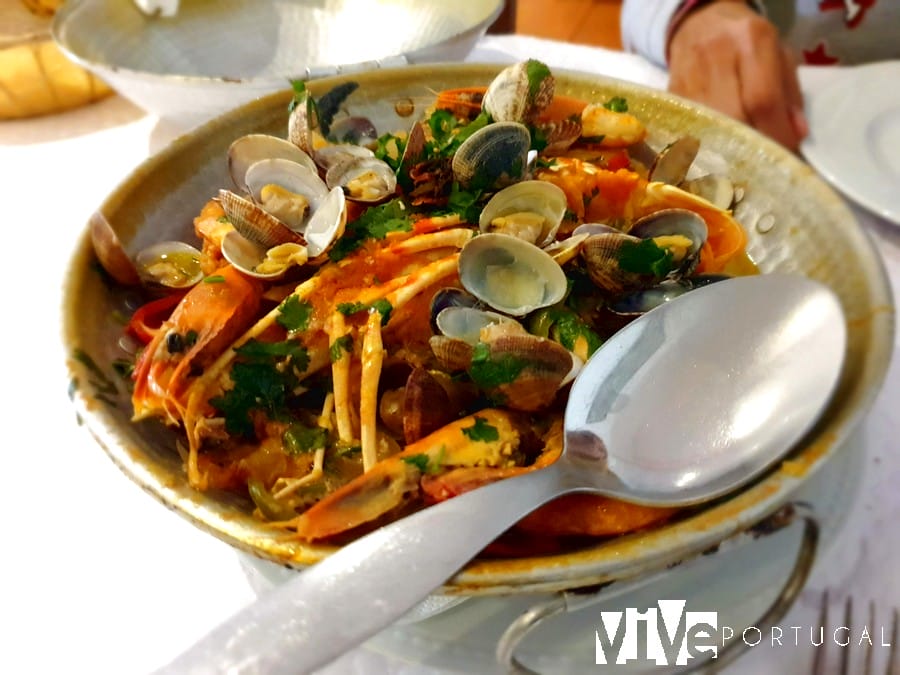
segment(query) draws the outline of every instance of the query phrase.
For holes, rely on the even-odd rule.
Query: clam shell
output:
[[[333,166],[342,162],[357,158],[375,158],[374,152],[368,148],[360,145],[348,144],[336,144],[325,146],[317,150],[315,154],[315,163],[322,169],[326,171]]]
[[[247,171],[252,165],[261,160],[278,158],[292,161],[314,172],[318,171],[316,165],[308,154],[287,140],[267,134],[250,134],[239,138],[232,143],[228,150],[228,168],[234,185],[240,190],[251,191],[247,188],[246,177]]]
[[[258,161],[249,167],[246,173],[246,183],[252,198],[257,204],[261,204],[261,194],[264,187],[272,184],[277,185],[292,193],[304,196],[309,203],[310,216],[296,229],[301,233],[305,230],[306,224],[311,216],[318,208],[328,193],[328,189],[318,174],[316,168],[312,169],[292,161],[279,158]]]
[[[728,210],[737,200],[737,193],[733,182],[726,176],[719,174],[707,174],[697,178],[684,181],[680,187],[708,201],[719,209]]]
[[[146,284],[171,288],[186,288],[194,285],[202,279],[201,254],[198,249],[184,242],[178,241],[163,241],[144,248],[135,256],[134,263],[140,279]]]
[[[306,245],[306,240],[298,233],[293,231],[276,218],[254,203],[230,191],[222,189],[219,192],[219,200],[229,220],[243,237],[267,249],[283,243],[296,243]]]
[[[439,365],[446,371],[451,373],[463,371],[469,366],[473,352],[473,346],[463,340],[442,335],[434,335],[429,338],[429,345]]]
[[[406,383],[403,404],[403,433],[406,444],[410,444],[452,422],[458,416],[444,387],[425,368],[415,368],[410,374]]]
[[[359,202],[372,203],[382,201],[396,192],[397,180],[395,173],[387,163],[374,157],[360,157],[347,159],[334,165],[326,172],[325,183],[330,190],[336,187],[343,188],[348,199]]]
[[[648,179],[678,186],[685,178],[699,151],[700,141],[694,136],[688,135],[682,137],[665,147],[656,157],[649,170]]]
[[[479,340],[483,329],[494,324],[503,323],[518,323],[513,319],[498,313],[472,307],[446,307],[437,314],[436,321],[439,332],[448,337],[462,340],[474,346]]]
[[[538,61],[529,60],[511,65],[500,72],[489,85],[482,102],[482,108],[497,122],[530,122],[548,106],[553,97],[555,88],[555,81],[548,69],[546,76],[533,88],[529,79],[529,68],[535,65],[542,66]]]
[[[124,285],[139,285],[140,277],[134,263],[125,250],[114,230],[102,213],[96,211],[90,216],[89,223],[90,237],[94,251],[103,269],[117,282]]]
[[[502,332],[484,341],[488,346],[489,361],[509,361],[523,364],[522,368],[513,381],[488,388],[485,392],[502,400],[505,406],[527,412],[541,410],[553,403],[559,389],[573,371],[574,362],[573,355],[561,345],[551,340],[522,332]]]
[[[333,188],[318,206],[306,225],[305,234],[307,249],[311,258],[318,258],[328,251],[334,243],[344,232],[347,220],[346,202],[343,191],[339,188]]]
[[[687,237],[691,242],[690,248],[673,276],[683,276],[691,273],[699,261],[700,251],[708,236],[708,229],[705,221],[699,214],[687,209],[673,208],[662,210],[641,218],[635,222],[629,233],[633,236],[645,239],[668,235],[681,235]]]
[[[529,180],[513,184],[494,194],[484,207],[480,216],[479,225],[481,232],[495,231],[515,236],[542,247],[551,243],[555,238],[566,212],[567,200],[565,192],[555,184],[545,181]],[[543,222],[530,227],[514,220],[500,229],[494,221],[514,214],[532,214],[539,217]]]
[[[640,242],[639,238],[620,232],[611,232],[591,235],[582,243],[580,252],[589,276],[594,284],[602,291],[611,296],[616,296],[654,284],[658,280],[652,276],[639,274],[621,269],[619,263],[622,247],[626,242],[636,244]]]
[[[489,233],[471,239],[463,248],[459,255],[458,266],[460,280],[465,289],[489,306],[501,312],[515,316],[522,316],[536,309],[554,304],[563,298],[567,289],[566,277],[560,265],[548,254],[536,246],[518,238],[503,234]]]
[[[452,159],[452,168],[455,179],[464,186],[468,187],[476,183],[478,188],[488,188],[507,184],[522,176],[526,168],[531,141],[530,133],[527,127],[517,122],[497,122],[486,126],[473,134],[460,145]]]

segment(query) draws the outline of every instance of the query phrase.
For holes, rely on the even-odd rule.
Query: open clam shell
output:
[[[339,162],[328,169],[325,178],[325,183],[329,189],[337,187],[342,188],[349,199],[359,202],[372,203],[382,201],[395,193],[397,185],[397,178],[393,170],[387,163],[374,157],[356,157]]]
[[[435,321],[439,331],[445,336],[462,340],[474,346],[480,339],[481,331],[485,328],[498,323],[517,323],[513,318],[498,313],[474,307],[454,306],[456,307],[446,307],[437,314]]]
[[[234,141],[228,149],[228,169],[234,185],[240,190],[246,190],[250,192],[246,182],[246,176],[249,168],[258,161],[269,159],[282,159],[291,161],[305,167],[311,171],[316,172],[317,168],[315,163],[309,155],[295,145],[284,139],[266,134],[250,134],[241,137]]]
[[[500,312],[515,316],[523,316],[536,309],[554,304],[563,298],[567,289],[566,277],[560,265],[548,254],[538,247],[523,240],[509,235],[489,233],[471,239],[461,250],[458,262],[459,277],[464,288],[486,304]]]
[[[318,206],[306,225],[305,232],[307,250],[311,259],[318,258],[328,251],[334,243],[344,232],[347,220],[346,200],[342,189],[337,187],[329,191],[326,196]]]
[[[134,263],[140,278],[145,284],[175,289],[192,287],[202,279],[201,254],[197,248],[181,241],[163,241],[144,248],[135,256]]]
[[[246,173],[246,183],[253,201],[294,230],[301,233],[305,230],[306,224],[328,193],[328,189],[315,168],[311,169],[290,160],[276,158],[259,161],[250,166]],[[308,210],[302,217],[293,219],[282,215],[265,202],[264,188],[275,185],[291,194],[300,196],[307,202]]]
[[[305,245],[305,240],[302,235],[290,229],[279,220],[251,201],[240,196],[230,191],[222,189],[219,193],[219,201],[228,219],[242,236],[266,249],[285,243],[295,243]]]
[[[684,181],[699,151],[700,141],[694,136],[686,135],[666,146],[656,157],[649,170],[648,179],[652,181],[657,181],[673,185],[679,185]]]
[[[232,265],[243,273],[256,278],[269,280],[278,278],[284,275],[290,267],[304,264],[308,258],[308,253],[302,245],[294,243],[287,243],[268,249],[244,237],[236,230],[230,230],[223,239],[221,247],[223,257]]]
[[[556,185],[545,181],[529,180],[513,184],[494,194],[482,210],[479,222],[480,232],[497,232],[512,235],[542,247],[551,243],[555,238],[566,212],[567,206],[567,198],[563,190]]]

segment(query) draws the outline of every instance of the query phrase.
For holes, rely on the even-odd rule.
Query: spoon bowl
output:
[[[221,625],[159,672],[308,672],[322,666],[396,620],[452,576],[491,541],[529,512],[558,496],[574,492],[591,492],[645,504],[676,506],[694,504],[723,495],[753,479],[787,453],[813,426],[825,409],[840,378],[848,337],[840,302],[830,289],[805,277],[775,274],[732,279],[700,288],[658,307],[622,329],[591,357],[573,384],[565,414],[565,450],[555,464],[471,491],[393,523],[355,541],[266,595]]]

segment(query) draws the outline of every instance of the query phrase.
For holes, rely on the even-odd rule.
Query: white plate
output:
[[[819,89],[806,92],[810,134],[800,147],[803,155],[825,178],[852,200],[881,217],[900,225],[900,85],[900,60],[869,64],[848,69],[839,77]]]

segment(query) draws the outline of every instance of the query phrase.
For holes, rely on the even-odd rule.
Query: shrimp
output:
[[[593,103],[586,106],[581,112],[582,130],[582,138],[597,138],[597,144],[603,147],[627,147],[644,140],[647,132],[643,124],[634,116],[626,112],[619,112],[609,109],[601,104]]]
[[[188,292],[142,353],[136,365],[133,377],[135,383],[132,398],[135,421],[158,416],[173,425],[180,424],[183,420],[189,386],[193,378],[200,373],[252,323],[259,307],[263,290],[260,284],[226,265]]]

